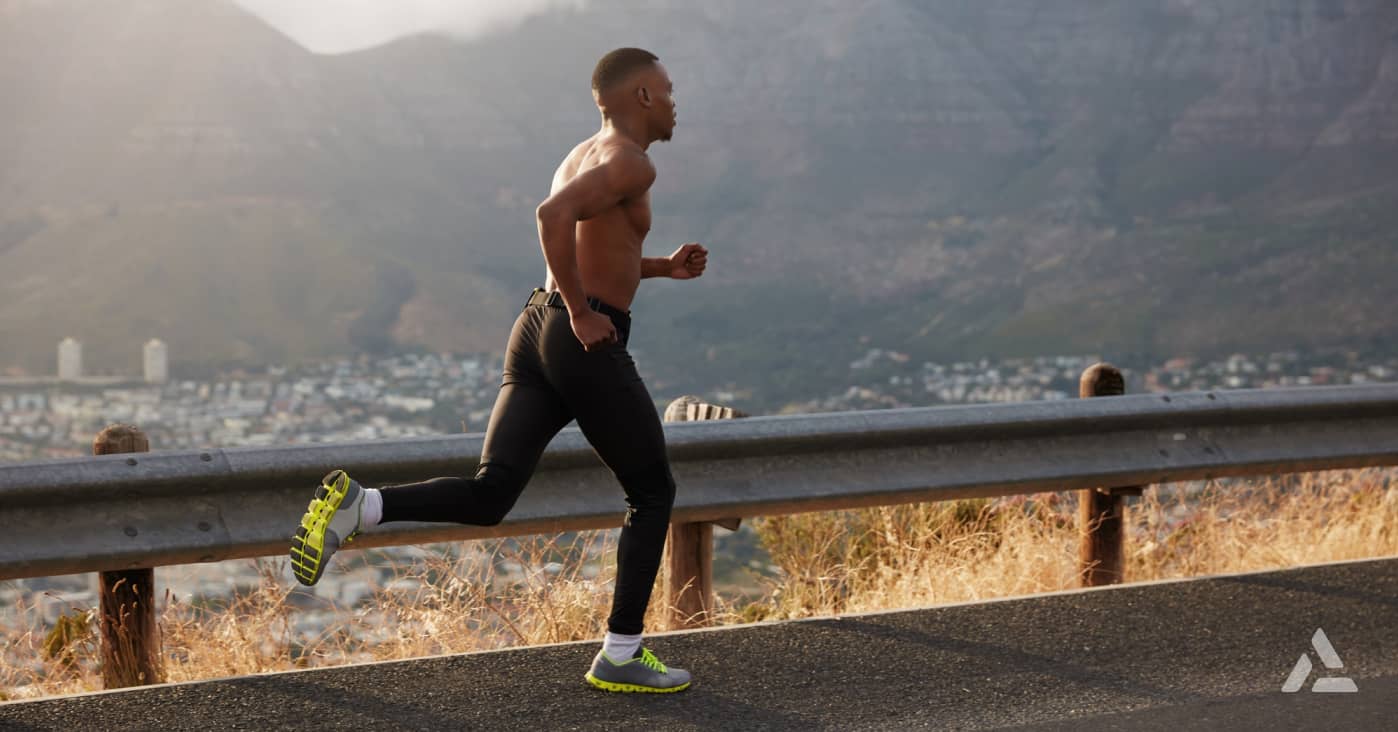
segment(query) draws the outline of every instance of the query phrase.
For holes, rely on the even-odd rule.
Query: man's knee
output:
[[[668,511],[673,504],[676,492],[676,487],[668,461],[661,461],[643,469],[617,476],[624,489],[628,504],[633,510],[646,509],[660,509]]]
[[[492,464],[483,464],[478,468],[473,486],[474,492],[472,499],[474,519],[471,523],[483,526],[495,526],[502,522],[513,507],[524,486],[524,477],[505,467]]]

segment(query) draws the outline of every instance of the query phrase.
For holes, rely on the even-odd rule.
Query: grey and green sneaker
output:
[[[333,554],[359,534],[365,493],[361,486],[342,470],[334,470],[324,477],[292,538],[290,557],[295,577],[304,585],[314,585],[321,577]]]
[[[648,649],[642,647],[633,658],[617,664],[599,650],[590,670],[585,676],[586,680],[594,686],[604,690],[615,692],[669,693],[681,691],[691,686],[691,675],[687,670],[667,667]]]

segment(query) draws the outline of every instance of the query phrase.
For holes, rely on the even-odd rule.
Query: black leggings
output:
[[[616,582],[608,630],[622,634],[641,634],[643,619],[662,556],[675,489],[658,414],[626,348],[630,326],[628,314],[596,302],[594,306],[615,324],[620,342],[587,352],[573,333],[566,308],[543,305],[528,305],[514,323],[505,359],[502,385],[490,418],[479,465],[474,478],[448,477],[383,488],[383,521],[451,522],[485,526],[497,525],[511,509],[530,478],[545,447],[559,430],[575,418],[586,439],[623,486],[628,509],[618,545]]]

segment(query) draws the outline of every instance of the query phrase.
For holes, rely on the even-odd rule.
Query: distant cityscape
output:
[[[59,345],[58,377],[0,379],[0,462],[88,455],[97,432],[114,421],[135,424],[147,432],[153,450],[367,440],[483,430],[499,386],[502,358],[487,356],[411,355],[383,359],[335,360],[295,371],[275,366],[253,374],[237,370],[212,381],[170,380],[168,347],[157,339],[145,344],[143,380],[114,377],[84,377],[80,344],[68,338]]]
[[[273,366],[256,372],[234,371],[210,380],[171,379],[168,347],[156,338],[143,345],[143,378],[84,377],[81,344],[70,337],[58,344],[58,376],[0,379],[0,463],[89,455],[94,436],[109,423],[128,422],[144,429],[154,450],[356,441],[484,431],[501,379],[501,354],[408,354],[377,358],[336,359],[297,369]],[[844,383],[808,400],[787,403],[769,411],[752,409],[761,396],[737,387],[696,394],[704,400],[757,413],[805,413],[958,404],[1076,398],[1081,371],[1100,359],[1094,355],[1074,355],[942,363],[918,362],[895,350],[873,347],[849,365]],[[1366,358],[1352,352],[1308,354],[1292,351],[1253,356],[1239,354],[1210,362],[1178,357],[1142,370],[1123,366],[1129,392],[1262,388],[1392,381],[1398,378],[1398,357]],[[658,409],[681,394],[654,393]],[[642,375],[652,381],[639,357]]]

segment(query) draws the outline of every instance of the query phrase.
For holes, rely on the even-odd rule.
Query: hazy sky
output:
[[[331,54],[370,48],[404,36],[427,32],[436,32],[465,37],[471,37],[512,25],[531,15],[560,8],[581,6],[585,0],[233,0],[236,4],[253,13],[313,52]]]

